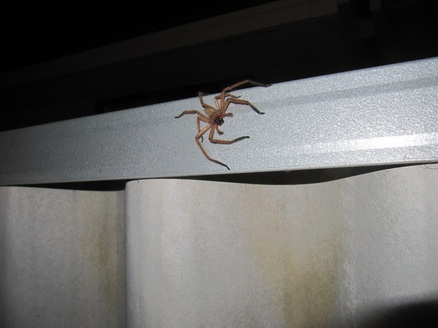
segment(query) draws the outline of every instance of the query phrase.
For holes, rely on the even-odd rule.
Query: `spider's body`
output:
[[[231,144],[249,137],[248,135],[231,140],[225,140],[215,139],[214,136],[216,130],[221,136],[223,132],[219,130],[219,126],[224,125],[224,118],[233,116],[233,113],[226,113],[227,110],[230,103],[249,105],[253,110],[259,114],[265,114],[260,111],[248,101],[239,99],[239,96],[235,96],[229,93],[228,92],[244,84],[250,84],[268,87],[269,85],[259,83],[249,80],[245,80],[225,88],[219,95],[215,96],[215,100],[216,108],[203,102],[203,93],[199,92],[198,95],[200,102],[204,109],[205,114],[195,110],[184,111],[179,115],[175,117],[178,118],[186,114],[197,114],[197,124],[198,132],[194,139],[207,159],[220,165],[224,166],[230,171],[229,167],[225,164],[217,160],[211,158],[204,149],[201,143],[203,140],[203,135],[210,130],[209,137],[210,143]],[[201,121],[208,124],[201,129]]]

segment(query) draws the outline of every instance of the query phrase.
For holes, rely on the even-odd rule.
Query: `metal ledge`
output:
[[[258,115],[245,105],[231,105],[229,111],[234,113],[234,117],[228,118],[222,127],[224,140],[246,135],[252,137],[231,145],[212,144],[204,140],[205,149],[214,158],[227,164],[232,171],[206,160],[193,139],[197,131],[195,115],[187,115],[175,120],[174,116],[184,110],[201,109],[197,97],[117,112],[10,131],[0,133],[0,185],[11,185],[187,176],[356,166],[438,162],[438,58],[422,60],[277,84],[267,88],[256,87],[234,91],[244,99],[248,99],[266,115]],[[212,103],[213,94],[206,101]]]

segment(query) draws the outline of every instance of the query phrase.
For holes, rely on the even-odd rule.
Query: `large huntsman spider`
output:
[[[203,136],[206,132],[210,130],[209,135],[209,139],[211,143],[224,144],[231,144],[244,139],[249,138],[249,136],[244,136],[231,140],[223,140],[214,138],[215,130],[219,135],[223,135],[223,132],[218,129],[224,122],[224,117],[232,117],[234,114],[226,112],[231,103],[236,104],[248,105],[252,109],[259,114],[265,114],[261,112],[247,100],[239,99],[240,96],[235,96],[229,93],[232,90],[244,84],[250,84],[259,86],[268,87],[268,84],[263,84],[249,80],[245,80],[228,87],[224,88],[220,94],[214,97],[216,106],[216,108],[208,104],[204,103],[203,99],[204,93],[198,91],[198,95],[201,104],[204,109],[205,115],[197,110],[190,110],[184,111],[179,115],[174,118],[179,118],[186,114],[197,114],[197,124],[198,132],[195,137],[196,142],[207,159],[213,162],[223,166],[230,170],[230,168],[225,164],[210,157],[202,146]],[[208,124],[201,129],[201,121]]]

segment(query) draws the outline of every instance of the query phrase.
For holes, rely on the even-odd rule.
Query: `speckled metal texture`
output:
[[[267,114],[259,115],[246,106],[232,105],[228,108],[235,116],[225,118],[223,139],[230,139],[245,135],[251,137],[231,145],[210,144],[205,137],[204,146],[209,155],[229,165],[232,171],[206,160],[194,140],[197,131],[195,114],[174,119],[182,110],[202,109],[197,97],[128,110],[0,133],[0,185],[169,177],[303,169],[432,162],[438,161],[438,58],[427,59],[276,84],[267,88],[257,87],[237,90],[233,93],[249,101]],[[205,99],[212,104],[214,94]]]

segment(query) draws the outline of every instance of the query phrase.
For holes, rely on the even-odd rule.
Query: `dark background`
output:
[[[0,125],[1,131],[130,108],[137,106],[196,96],[198,90],[215,93],[225,86],[246,78],[272,83],[438,56],[438,26],[434,0],[339,0],[337,14],[317,17],[236,36],[153,54],[131,60],[93,67],[50,78],[28,80],[26,75],[16,75],[16,71],[32,75],[32,70],[22,70],[36,65],[143,35],[224,14],[272,1],[249,1],[235,0],[197,3],[183,2],[145,2],[133,4],[107,2],[101,7],[62,2],[45,7],[35,2],[28,4],[19,3],[2,5],[0,25],[1,37],[0,72],[0,103],[2,114]]]

